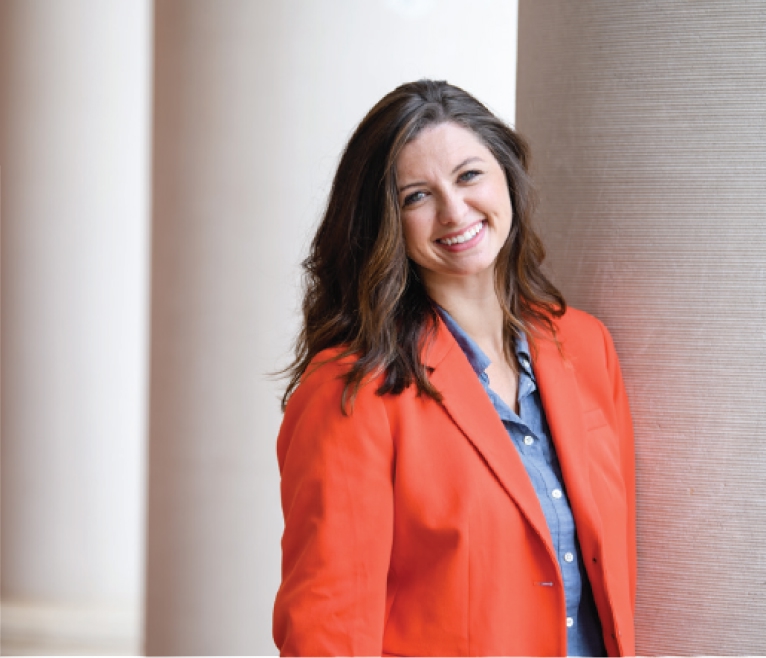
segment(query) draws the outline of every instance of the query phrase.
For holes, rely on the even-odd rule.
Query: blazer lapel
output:
[[[425,356],[425,360],[433,370],[430,376],[431,381],[443,397],[443,405],[450,417],[482,456],[490,469],[541,538],[551,554],[555,557],[547,524],[536,494],[522,462],[489,398],[463,352],[444,324],[440,321],[436,340]]]
[[[573,364],[560,354],[558,348],[552,341],[542,338],[537,343],[537,355],[533,359],[534,371],[552,438],[561,467],[566,490],[575,520],[580,545],[590,555],[598,555],[601,541],[601,526],[590,486],[587,435],[582,404]]]

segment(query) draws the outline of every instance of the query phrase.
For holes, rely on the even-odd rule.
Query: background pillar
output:
[[[146,343],[147,244],[151,14],[145,0],[3,0],[0,4],[0,152],[2,196],[2,513],[2,652],[134,653],[139,650],[143,576]]]
[[[320,215],[339,154],[358,121],[381,96],[403,82],[425,76],[448,79],[469,89],[512,121],[514,108],[515,2],[493,0],[470,5],[454,0],[290,0],[284,2],[161,0],[156,3],[155,24],[154,186],[152,280],[152,348],[146,622],[148,654],[272,654],[271,613],[280,574],[281,516],[275,442],[281,418],[279,401],[285,382],[266,375],[285,365],[297,327],[301,263]]]
[[[763,438],[766,414],[766,13],[762,2],[634,0],[520,0],[517,125],[531,143],[542,200],[539,215],[554,277],[571,303],[602,318],[614,334],[629,392],[637,432],[639,573],[637,626],[639,654],[766,654],[766,559],[766,442]]]

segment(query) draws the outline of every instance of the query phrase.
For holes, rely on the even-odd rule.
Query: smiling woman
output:
[[[613,655],[634,653],[633,606],[635,591],[634,485],[632,427],[620,371],[610,336],[599,320],[567,307],[561,295],[540,269],[545,252],[531,225],[531,194],[525,142],[469,94],[444,82],[423,81],[403,85],[384,97],[360,123],[341,158],[326,212],[305,262],[304,322],[284,399],[285,415],[277,442],[285,522],[282,579],[274,609],[274,637],[283,654],[334,655]]]

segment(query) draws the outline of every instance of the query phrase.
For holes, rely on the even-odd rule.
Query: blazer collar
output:
[[[443,397],[443,406],[451,418],[484,459],[490,469],[542,540],[553,558],[557,560],[543,512],[526,470],[499,417],[464,353],[440,318],[435,338],[424,354],[424,361],[432,368],[431,381]],[[584,423],[581,399],[573,365],[561,355],[556,345],[550,340],[540,338],[533,353],[533,367],[552,438],[561,467],[565,486],[575,520],[581,545],[585,542],[594,542],[587,546],[589,554],[598,554],[597,546],[600,542],[601,531],[589,483],[587,435]]]
[[[557,455],[561,466],[565,487],[575,520],[581,547],[588,550],[589,554],[597,555],[601,537],[601,526],[590,486],[588,437],[584,419],[585,412],[573,362],[567,358],[565,348],[563,357],[555,342],[542,338],[537,341],[537,353],[533,360],[533,365],[536,375],[541,398]]]
[[[433,370],[430,375],[431,381],[443,397],[442,404],[448,414],[479,453],[506,492],[514,501],[555,559],[547,524],[536,494],[522,462],[489,398],[465,355],[448,329],[440,318],[435,338],[424,355],[424,360]]]

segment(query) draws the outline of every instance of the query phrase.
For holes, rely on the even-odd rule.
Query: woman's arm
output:
[[[626,493],[626,501],[628,517],[627,522],[627,538],[630,592],[634,613],[635,609],[637,570],[635,478],[635,455],[633,426],[626,392],[617,355],[611,335],[605,327],[601,324],[605,342],[607,367],[612,385],[612,393],[617,423],[616,428],[620,444],[620,452],[622,476]]]
[[[274,639],[282,655],[381,655],[386,602],[386,585],[392,545],[394,449],[385,408],[373,385],[362,386],[349,417],[341,414],[342,370],[339,363],[328,363],[304,379],[289,401],[277,443],[285,528],[283,537],[282,583],[275,602],[273,625]]]

